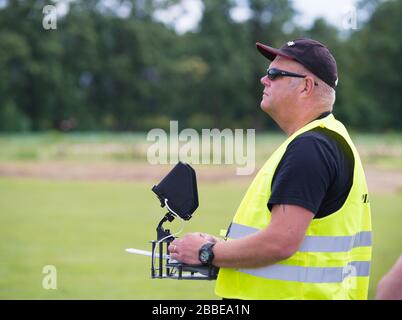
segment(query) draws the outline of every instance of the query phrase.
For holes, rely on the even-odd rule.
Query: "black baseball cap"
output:
[[[334,89],[336,88],[338,82],[337,67],[336,60],[325,45],[315,40],[304,38],[287,42],[279,49],[273,48],[258,42],[256,44],[257,48],[262,55],[272,61],[278,56],[281,56],[296,61],[301,64],[315,75]]]

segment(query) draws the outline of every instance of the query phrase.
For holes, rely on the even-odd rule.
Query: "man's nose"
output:
[[[268,86],[269,88],[270,84],[270,81],[267,75],[263,76],[260,80],[260,81],[263,86]]]

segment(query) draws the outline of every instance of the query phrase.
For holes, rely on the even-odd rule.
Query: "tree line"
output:
[[[176,4],[179,0],[158,1],[128,0],[114,1],[131,9],[123,18],[116,10],[104,7],[102,0],[77,0],[70,3],[68,12],[57,20],[57,30],[43,29],[43,8],[48,2],[41,0],[8,0],[0,9],[0,132],[56,130],[71,131],[106,130],[115,131],[148,130],[155,127],[168,128],[170,120],[179,120],[181,128],[256,128],[262,130],[275,128],[274,123],[262,114],[259,107],[262,91],[259,79],[265,74],[268,63],[255,49],[256,41],[278,46],[292,39],[309,36],[326,44],[337,58],[339,81],[334,114],[353,129],[367,131],[402,130],[402,58],[402,0],[362,0],[359,4],[360,11],[371,14],[363,21],[358,21],[358,28],[347,32],[328,24],[325,20],[317,19],[310,28],[304,28],[294,23],[298,16],[290,0],[248,0],[250,17],[244,21],[233,20],[231,13],[236,4],[234,0],[203,0],[203,15],[196,30],[182,34],[175,32],[174,28],[155,20],[154,12]]]

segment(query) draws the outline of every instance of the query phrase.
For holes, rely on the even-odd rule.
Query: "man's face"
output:
[[[278,77],[274,80],[270,80],[266,75],[261,79],[261,83],[264,87],[262,100],[260,105],[263,111],[270,115],[271,117],[276,114],[286,112],[293,104],[297,96],[297,85],[300,81],[300,78],[282,77]],[[298,63],[288,59],[277,56],[274,61],[270,64],[269,68],[275,68],[291,72],[298,73],[300,70]]]

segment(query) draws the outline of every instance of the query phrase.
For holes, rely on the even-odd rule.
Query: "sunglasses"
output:
[[[272,68],[267,70],[267,77],[272,81],[278,78],[279,77],[294,77],[303,78],[307,77],[307,75],[303,75],[274,68]],[[318,83],[315,82],[315,86],[318,86]]]

